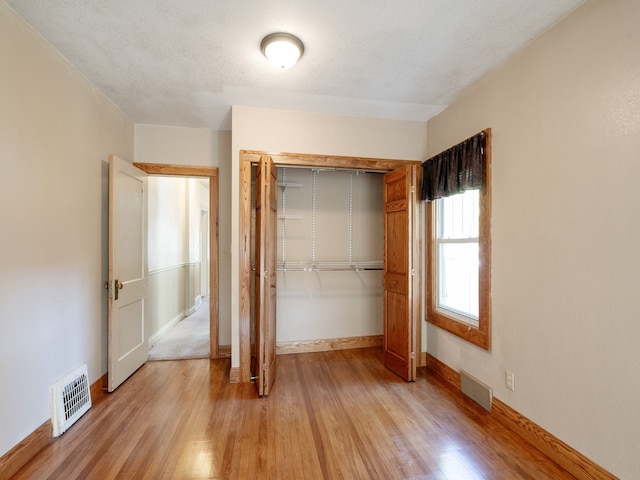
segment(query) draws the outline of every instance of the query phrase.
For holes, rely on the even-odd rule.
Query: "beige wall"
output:
[[[219,175],[219,341],[221,345],[229,345],[231,341],[230,303],[231,267],[231,209],[231,132],[221,132],[203,129],[136,124],[135,129],[135,161],[142,163],[154,163],[198,166],[217,167]]]
[[[426,157],[426,130],[424,122],[397,121],[255,108],[235,106],[232,112],[232,185],[231,206],[232,230],[231,253],[232,257],[231,294],[231,312],[232,368],[240,365],[239,350],[239,192],[239,150],[258,150],[270,152],[281,152],[355,156],[409,160],[419,160]]]
[[[202,179],[151,175],[148,181],[148,259],[149,277],[147,307],[146,311],[150,346],[174,324],[200,307],[200,297],[208,294],[208,283],[201,284],[200,272],[202,267],[206,268],[206,262],[202,263],[201,226],[202,212],[209,212],[209,196],[208,179]]]
[[[428,331],[428,351],[455,369],[465,369],[492,387],[497,397],[621,478],[640,478],[640,350],[637,343],[640,338],[640,197],[637,192],[640,167],[640,4],[636,0],[590,1],[428,123],[430,156],[489,126],[493,129],[493,202],[492,241],[493,351],[484,352],[432,326]],[[505,389],[505,368],[516,373],[516,392]]]
[[[107,207],[108,155],[115,154],[129,161],[133,160],[133,124],[11,11],[4,2],[0,2],[0,158],[2,169],[0,181],[0,384],[4,392],[0,396],[0,457],[49,418],[49,385],[81,364],[87,363],[91,384],[107,370],[107,296],[101,284],[107,279]]]

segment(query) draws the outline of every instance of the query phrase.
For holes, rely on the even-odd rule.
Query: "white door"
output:
[[[141,366],[146,362],[148,355],[147,333],[145,327],[145,312],[147,291],[146,232],[147,200],[147,174],[125,161],[112,155],[109,159],[109,269],[108,288],[109,292],[108,313],[108,392],[113,391]]]

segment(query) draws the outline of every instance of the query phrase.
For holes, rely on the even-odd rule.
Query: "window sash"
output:
[[[458,199],[453,206],[454,197],[436,200],[436,228],[437,234],[435,240],[435,308],[443,314],[452,316],[459,321],[477,327],[479,322],[479,236],[449,238],[440,238],[445,231],[451,232],[455,230],[459,233],[473,231],[477,236],[477,215],[479,196],[474,196],[473,203],[466,199]],[[450,215],[461,222],[464,216],[459,215],[462,209],[471,207],[472,215],[474,225],[470,228],[443,228],[443,222],[451,218],[444,219],[445,201],[450,202],[450,208],[446,209]],[[447,245],[452,246],[476,245],[471,254],[476,255],[474,259],[464,258],[469,252],[460,251],[457,258],[465,264],[456,266],[453,259],[448,263],[445,251]],[[471,262],[477,267],[468,271]],[[449,284],[452,276],[456,286]],[[448,249],[450,256],[454,249]],[[453,209],[458,206],[458,212]],[[467,218],[467,222],[471,219]]]

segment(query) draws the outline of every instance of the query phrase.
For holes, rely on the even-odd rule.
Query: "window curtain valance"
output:
[[[486,135],[483,131],[429,159],[422,164],[423,172],[421,195],[422,201],[430,201],[440,198],[462,193],[467,190],[480,189],[484,186],[485,172],[484,149]]]

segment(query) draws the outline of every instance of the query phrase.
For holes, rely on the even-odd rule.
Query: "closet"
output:
[[[391,355],[403,357],[406,364],[413,367],[415,332],[417,309],[413,310],[413,276],[404,275],[407,284],[402,292],[394,297],[392,308],[405,316],[401,320],[412,325],[394,329],[391,337],[385,333],[385,297],[390,298],[384,282],[385,230],[389,213],[384,201],[387,196],[387,172],[401,170],[402,188],[408,196],[394,203],[407,206],[402,223],[394,220],[396,227],[406,224],[407,228],[401,236],[406,244],[397,250],[404,252],[399,258],[404,258],[403,272],[411,272],[409,262],[417,258],[418,249],[408,225],[416,222],[417,216],[413,208],[414,196],[406,177],[415,180],[415,162],[341,157],[322,157],[280,154],[264,155],[257,152],[241,152],[241,245],[245,246],[241,255],[240,353],[241,361],[240,381],[256,378],[260,395],[267,394],[275,374],[275,344],[283,352],[324,350],[340,342],[369,342],[380,345],[384,337],[385,350],[388,338],[403,344]],[[411,373],[399,373],[411,380]],[[395,185],[390,193],[397,194]],[[257,359],[264,360],[261,368]]]
[[[338,341],[342,339],[381,336],[383,325],[383,235],[382,174],[340,169],[278,167],[277,276],[277,344],[301,351],[314,350],[313,342],[323,340]]]

